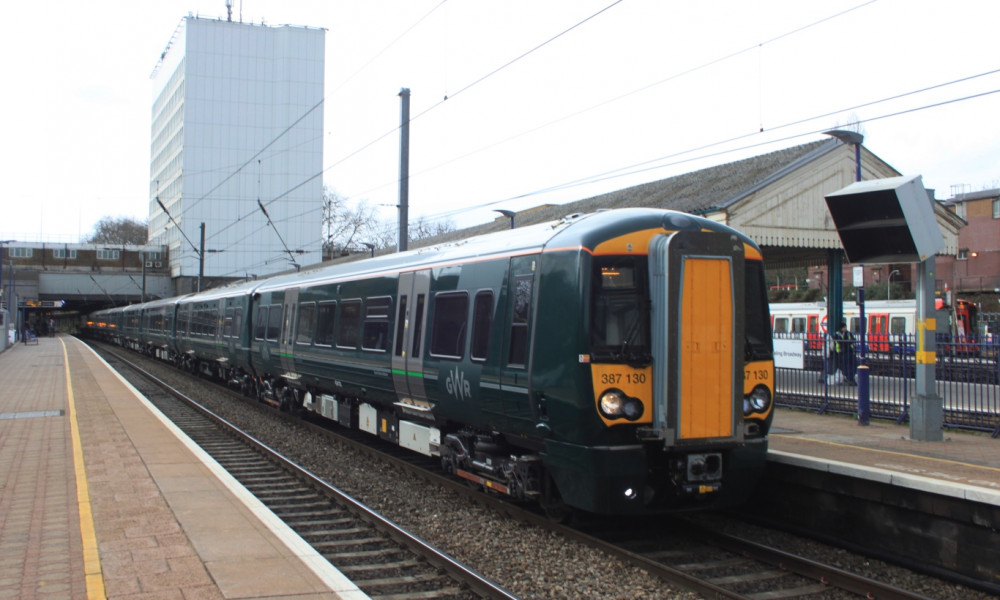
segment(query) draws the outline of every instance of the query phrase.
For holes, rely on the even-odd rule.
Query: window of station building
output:
[[[147,252],[142,253],[143,259],[146,260],[150,260],[154,261],[161,260],[161,253],[157,251]]]
[[[361,323],[361,299],[355,300],[346,300],[341,303],[340,317],[336,339],[336,346],[342,348],[357,348],[360,335]]]
[[[265,339],[269,341],[277,341],[279,336],[282,320],[282,305],[278,304],[274,304],[269,307]]]
[[[295,340],[296,344],[308,345],[312,343],[314,336],[314,332],[316,321],[316,303],[312,302],[300,304],[298,318],[296,326],[296,336]]]
[[[464,354],[465,337],[468,318],[469,299],[467,293],[462,292],[436,294],[431,329],[430,354],[434,356],[453,358],[461,358]]]
[[[992,219],[1000,219],[1000,199],[994,199],[992,202]]]
[[[362,338],[362,349],[370,351],[378,351],[383,352],[387,350],[388,346],[389,318],[391,306],[391,297],[377,297],[367,299]]]
[[[96,258],[99,260],[115,260],[120,258],[120,250],[114,249],[98,249],[96,252]]]
[[[58,248],[53,250],[53,258],[58,259],[77,259],[77,250],[75,249]]]
[[[13,247],[8,247],[7,250],[7,256],[10,258],[33,258],[33,248]]]
[[[314,341],[315,345],[326,346],[332,346],[334,342],[334,329],[335,317],[337,302],[322,302],[318,306]]]
[[[494,296],[492,291],[481,291],[476,294],[473,310],[473,318],[470,354],[473,361],[485,361],[488,357],[490,334],[492,329]]]

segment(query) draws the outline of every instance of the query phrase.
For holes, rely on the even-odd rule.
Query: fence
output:
[[[938,335],[936,351],[935,385],[937,396],[942,399],[945,426],[990,432],[994,438],[1000,436],[1000,338],[974,342]],[[836,361],[827,356],[827,345],[822,335],[793,334],[775,334],[776,362],[776,383],[775,404],[782,406],[804,408],[824,412],[857,413],[857,387],[838,376]],[[914,335],[873,336],[866,346],[865,364],[869,367],[869,390],[871,418],[893,419],[897,423],[908,422],[911,399],[915,396],[916,340]],[[856,342],[847,351],[856,367],[860,344]],[[849,366],[848,373],[854,372],[853,366]]]

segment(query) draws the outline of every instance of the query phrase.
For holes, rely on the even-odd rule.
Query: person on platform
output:
[[[841,320],[839,324],[839,329],[834,335],[834,351],[836,368],[843,374],[844,382],[849,385],[857,385],[855,378],[856,365],[854,355],[854,347],[855,341],[853,336],[847,328],[845,320]]]

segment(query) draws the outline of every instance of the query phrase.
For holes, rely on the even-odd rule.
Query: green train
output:
[[[223,380],[253,397],[291,411],[308,411],[439,460],[447,471],[494,492],[537,503],[556,519],[578,510],[601,514],[642,514],[732,506],[746,499],[765,465],[774,389],[773,355],[761,251],[748,237],[719,223],[676,211],[618,208],[430,247],[95,313],[88,317],[84,332]]]

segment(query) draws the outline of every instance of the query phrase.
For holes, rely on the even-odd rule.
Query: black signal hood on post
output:
[[[944,248],[944,242],[934,211],[933,202],[923,185],[920,175],[857,182],[824,197],[850,263],[865,264],[921,262]]]

